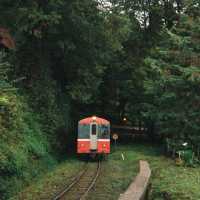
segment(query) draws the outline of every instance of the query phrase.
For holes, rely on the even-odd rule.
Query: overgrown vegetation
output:
[[[199,168],[194,168],[181,166],[177,166],[173,160],[164,156],[159,146],[147,144],[138,144],[133,142],[123,145],[117,145],[117,149],[113,149],[107,160],[102,162],[101,173],[93,190],[89,193],[88,200],[103,200],[105,199],[114,200],[118,199],[119,195],[125,191],[138,172],[139,168],[139,160],[147,160],[149,163],[152,171],[151,182],[151,188],[149,194],[150,195],[149,199],[156,200],[165,200],[166,198],[179,200],[180,199],[186,200],[193,199],[200,199],[199,186],[200,175]],[[62,189],[64,184],[69,183],[85,163],[74,157],[72,159],[68,159],[57,167],[57,168],[48,173],[44,173],[42,178],[34,182],[28,187],[16,196],[15,196],[9,200],[22,199],[30,200],[37,199],[52,199],[56,193]],[[124,161],[122,157],[122,153],[124,157]]]
[[[2,198],[6,198],[22,188],[20,182],[24,185],[28,184],[34,176],[53,163],[66,152],[66,147],[73,147],[72,139],[76,136],[74,128],[79,118],[94,114],[108,118],[113,123],[120,123],[122,118],[126,116],[131,124],[137,126],[142,125],[148,128],[148,133],[152,140],[166,141],[167,152],[173,155],[178,151],[181,158],[191,154],[189,161],[193,166],[198,163],[199,155],[199,120],[200,116],[199,107],[199,84],[200,78],[199,63],[200,27],[199,0],[163,0],[137,1],[123,0],[46,0],[40,1],[2,0],[0,4],[0,46],[1,50],[0,63],[0,132],[1,139],[0,144],[0,190]],[[15,46],[10,36],[9,31],[15,41]],[[187,144],[187,153],[182,144]]]
[[[16,195],[10,198],[9,200],[19,200],[24,199],[28,200],[41,199],[53,199],[55,196],[57,194],[65,188],[67,184],[70,184],[74,177],[81,171],[85,164],[85,162],[83,161],[78,160],[75,156],[68,159],[61,163],[55,168],[49,172],[45,172],[40,178],[34,181],[33,181],[31,185],[20,192]]]
[[[163,31],[162,39],[158,46],[157,46],[150,52],[150,56],[144,60],[148,67],[149,65],[149,72],[148,77],[145,81],[145,99],[149,99],[145,103],[145,111],[143,114],[147,117],[153,118],[154,123],[159,129],[159,134],[161,134],[165,137],[167,145],[167,150],[174,152],[178,150],[184,149],[182,146],[183,143],[199,157],[199,134],[200,128],[198,124],[199,115],[200,87],[199,88],[200,79],[199,44],[199,20],[198,16],[194,17],[190,9],[187,14],[182,14],[179,18],[179,20],[176,25],[170,30]]]
[[[154,146],[147,144],[137,144],[133,142],[131,144],[121,145],[117,147],[116,151],[111,153],[107,162],[103,163],[103,167],[102,174],[107,174],[102,176],[98,179],[96,187],[95,186],[94,191],[89,194],[89,200],[98,200],[105,199],[114,200],[118,199],[119,195],[125,191],[138,172],[139,168],[139,160],[146,160],[149,162],[152,172],[151,182],[152,186],[149,195],[149,199],[155,200],[174,199],[181,199],[185,200],[192,199],[200,199],[199,188],[199,179],[200,177],[199,168],[189,168],[181,166],[177,167],[174,161],[164,156],[159,146]],[[122,158],[122,153],[124,157],[124,161]]]
[[[33,112],[33,111],[28,105],[25,96],[20,95],[19,91],[9,83],[7,78],[6,71],[9,70],[9,64],[3,61],[3,55],[1,55],[0,62],[1,79],[0,104],[1,113],[0,114],[0,129],[1,133],[0,150],[0,193],[1,199],[7,198],[9,196],[14,192],[19,191],[34,177],[42,172],[41,170],[46,168],[48,169],[52,167],[56,162],[50,154],[50,145],[47,139],[47,136],[43,134],[42,126],[39,119],[39,115]]]

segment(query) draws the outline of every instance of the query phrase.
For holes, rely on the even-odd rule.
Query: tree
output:
[[[191,10],[191,4],[186,10],[186,13],[181,15],[180,19],[177,25],[170,30],[166,29],[163,33],[163,39],[159,45],[151,53],[152,56],[146,59],[146,64],[150,67],[148,79],[146,81],[146,99],[149,99],[147,106],[150,109],[144,113],[145,117],[153,118],[159,124],[161,133],[170,138],[177,144],[187,141],[194,150],[199,153],[198,143],[199,143],[199,134],[200,127],[198,123],[200,115],[199,109],[200,91],[199,83],[200,79],[200,73],[199,51],[200,39],[198,35],[200,17],[189,14],[188,9]]]

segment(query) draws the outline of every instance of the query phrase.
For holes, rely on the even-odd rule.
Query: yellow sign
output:
[[[113,134],[112,138],[115,140],[119,139],[118,138],[118,134]]]

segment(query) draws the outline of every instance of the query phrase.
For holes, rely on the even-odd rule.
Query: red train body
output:
[[[102,118],[101,118],[95,116],[91,117],[90,117],[80,120],[78,124],[78,129],[77,148],[77,153],[80,154],[93,154],[91,153],[100,154],[109,154],[110,152],[110,122]]]

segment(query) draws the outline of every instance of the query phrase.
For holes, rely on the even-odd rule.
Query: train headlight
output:
[[[96,116],[93,116],[92,119],[94,121],[96,121]]]
[[[84,147],[84,144],[82,142],[81,147]]]
[[[106,144],[103,144],[104,149],[106,146]]]

